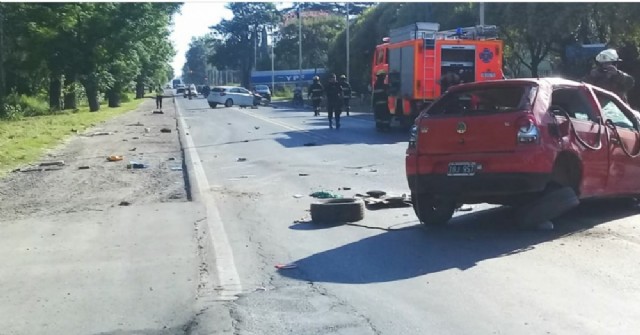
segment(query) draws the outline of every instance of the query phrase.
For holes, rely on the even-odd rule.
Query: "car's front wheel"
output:
[[[440,197],[430,194],[412,194],[412,201],[414,210],[421,223],[430,226],[443,226],[447,224],[452,217],[457,206],[455,198],[447,197]]]
[[[231,99],[227,99],[225,103],[225,107],[232,107],[233,105],[233,100]]]

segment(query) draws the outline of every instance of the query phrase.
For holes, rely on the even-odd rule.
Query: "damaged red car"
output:
[[[414,125],[406,154],[406,172],[416,214],[422,223],[433,225],[446,224],[461,204],[488,203],[530,208],[529,215],[558,208],[580,199],[607,197],[637,197],[640,193],[640,118],[638,113],[612,93],[585,83],[558,78],[516,79],[464,84],[453,87],[443,96],[420,114]],[[545,204],[535,204],[542,199],[546,197]]]

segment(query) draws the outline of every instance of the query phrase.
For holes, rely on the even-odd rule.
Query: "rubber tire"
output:
[[[572,209],[579,205],[580,201],[572,187],[564,186],[547,191],[540,197],[527,204],[516,209],[515,214],[516,220],[519,226],[527,227],[547,221],[551,220]]]
[[[233,105],[233,100],[231,99],[227,99],[225,102],[225,107],[232,107]]]
[[[217,107],[217,103],[209,103],[209,105],[210,107],[215,109]]]
[[[347,198],[342,199],[332,199],[319,203],[312,203],[310,209],[312,221],[315,223],[341,223],[356,222],[362,220],[364,217],[364,203],[361,199]]]
[[[383,197],[386,196],[387,193],[383,191],[377,190],[370,190],[372,191],[367,191],[366,194],[374,198],[376,198],[378,199]]]
[[[436,198],[433,195],[429,194],[416,195],[412,194],[412,202],[414,211],[420,222],[428,226],[443,226],[447,224],[453,216],[456,209],[458,206],[454,198],[449,199],[443,198],[439,199],[439,202],[436,202]]]

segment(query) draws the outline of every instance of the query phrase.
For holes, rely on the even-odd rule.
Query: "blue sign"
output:
[[[489,63],[492,59],[494,55],[488,48],[484,48],[482,52],[479,54],[479,58],[485,63]]]

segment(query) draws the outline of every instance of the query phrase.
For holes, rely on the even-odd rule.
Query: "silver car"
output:
[[[253,93],[246,89],[241,87],[225,86],[217,86],[212,89],[207,98],[208,103],[211,108],[216,108],[218,104],[224,105],[226,107],[238,106],[243,107],[251,107],[255,106],[255,97]]]

